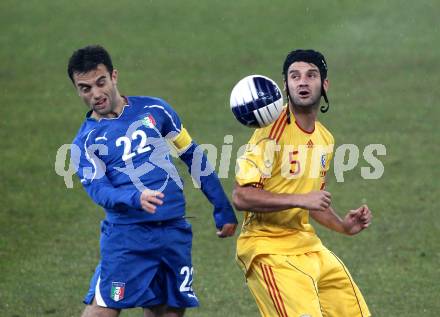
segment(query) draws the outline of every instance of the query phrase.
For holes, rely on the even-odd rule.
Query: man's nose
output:
[[[92,94],[93,98],[98,100],[99,98],[100,100],[102,93],[101,95],[101,90],[97,87],[93,87],[92,90]]]
[[[307,78],[304,76],[300,78],[299,82],[299,86],[304,87],[304,86],[308,86],[309,83],[308,82]]]

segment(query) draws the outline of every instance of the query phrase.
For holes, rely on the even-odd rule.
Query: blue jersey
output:
[[[181,159],[188,165],[190,172],[195,166],[193,161],[196,157],[200,162],[201,168],[208,164],[206,157],[186,133],[186,138],[182,137],[184,129],[176,112],[164,101],[158,98],[137,96],[127,97],[127,102],[118,118],[103,118],[98,121],[90,117],[90,112],[73,142],[81,149],[79,157],[72,154],[72,159],[78,166],[77,174],[90,197],[99,205],[105,208],[107,220],[112,223],[125,224],[167,220],[183,216],[185,212],[185,201],[183,193],[183,183],[172,161],[167,140],[178,143],[179,139],[185,139],[183,146],[177,147]],[[201,189],[214,206],[214,218],[218,229],[224,224],[237,222],[231,206],[221,186],[216,174],[213,172],[200,178]],[[158,205],[155,214],[150,214],[141,208],[140,198],[141,192],[146,189],[157,191],[164,193],[163,205]]]

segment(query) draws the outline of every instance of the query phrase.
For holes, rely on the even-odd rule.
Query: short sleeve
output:
[[[252,185],[260,187],[263,187],[264,179],[271,176],[273,166],[277,156],[277,145],[275,141],[267,136],[265,129],[257,129],[254,133],[246,147],[245,152],[237,160],[237,166],[236,181],[241,186],[248,185]]]

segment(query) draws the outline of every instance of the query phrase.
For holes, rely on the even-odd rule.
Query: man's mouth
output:
[[[301,99],[302,98],[306,98],[310,96],[310,92],[307,90],[300,90],[298,93]]]
[[[98,108],[102,108],[103,104],[105,103],[107,99],[105,98],[100,99],[97,103],[96,101],[95,106],[98,106]]]

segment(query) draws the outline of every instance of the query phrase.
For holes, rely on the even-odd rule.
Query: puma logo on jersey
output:
[[[96,142],[100,140],[108,141],[107,140],[106,136],[107,132],[106,132],[105,131],[104,135],[96,138],[95,139]]]

